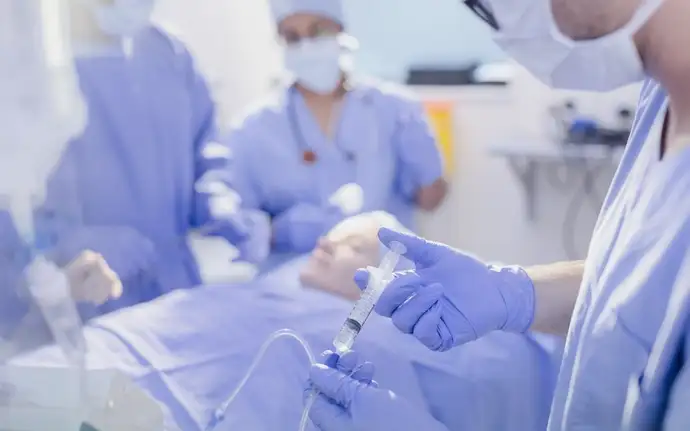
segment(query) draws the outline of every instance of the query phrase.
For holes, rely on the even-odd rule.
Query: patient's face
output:
[[[372,265],[377,265],[379,258],[379,244],[376,234],[377,229],[367,230],[334,238],[322,238],[317,247],[312,253],[306,265],[300,275],[301,282],[305,286],[322,290],[353,300],[359,299],[360,292],[353,280],[354,273],[357,269]]]

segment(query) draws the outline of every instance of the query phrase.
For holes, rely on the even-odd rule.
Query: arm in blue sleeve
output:
[[[687,406],[690,406],[690,321],[686,326],[684,341],[683,355],[683,363],[681,368],[675,379],[671,388],[670,398],[665,416],[663,429],[667,431],[684,431],[690,429],[690,411]]]
[[[420,190],[433,187],[441,181],[439,201],[445,196],[445,182],[443,182],[443,164],[441,155],[437,145],[436,138],[421,104],[415,101],[404,100],[398,119],[394,139],[398,160],[398,176],[397,183],[399,192],[406,198],[421,205],[418,201],[418,194]]]
[[[196,69],[190,54],[186,52],[187,67],[190,75],[189,80],[189,86],[192,116],[192,123],[195,127],[193,136],[195,164],[195,183],[191,185],[193,197],[193,207],[190,217],[190,228],[195,229],[203,226],[212,221],[209,204],[210,194],[198,191],[196,187],[200,179],[213,176],[213,180],[225,182],[226,168],[230,162],[230,152],[227,147],[220,142],[216,118],[216,108],[204,79]]]
[[[34,211],[34,223],[36,238],[36,246],[59,266],[65,267],[83,252],[90,250],[101,255],[123,283],[127,283],[131,280],[138,280],[142,275],[153,276],[156,251],[152,242],[138,231],[126,225],[102,225],[88,224],[84,222],[82,200],[80,194],[80,183],[77,166],[80,161],[78,151],[82,142],[76,139],[68,147],[46,185],[46,198],[42,205]]]

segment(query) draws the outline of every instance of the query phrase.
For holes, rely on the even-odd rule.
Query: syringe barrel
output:
[[[370,315],[384,290],[390,280],[400,258],[405,252],[405,247],[401,244],[397,242],[390,243],[390,250],[385,254],[380,263],[379,267],[367,267],[370,275],[366,289],[362,293],[359,300],[355,304],[347,319],[334,340],[333,344],[339,354],[350,349],[354,342],[362,327]]]
[[[401,256],[406,252],[404,245],[396,241],[392,241],[389,246],[389,251],[384,255],[378,268],[382,271],[383,276],[387,279],[394,271],[399,261]]]

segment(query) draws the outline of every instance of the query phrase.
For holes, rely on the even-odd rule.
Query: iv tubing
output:
[[[289,337],[294,339],[300,343],[308,357],[310,364],[316,363],[313,353],[307,342],[298,334],[292,330],[288,329],[281,329],[271,334],[261,347],[258,352],[245,375],[230,396],[215,411],[212,419],[206,428],[206,431],[213,431],[224,418],[228,409],[253,374],[255,369],[261,361],[267,350],[273,343],[276,340],[283,337]],[[305,431],[308,421],[308,415],[315,398],[316,391],[313,389],[307,401],[300,420],[299,431]]]

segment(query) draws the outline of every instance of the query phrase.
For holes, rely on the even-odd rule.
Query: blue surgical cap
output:
[[[300,13],[309,13],[325,17],[344,25],[344,16],[342,0],[270,0],[271,10],[276,23],[280,23],[284,19],[289,16]]]

